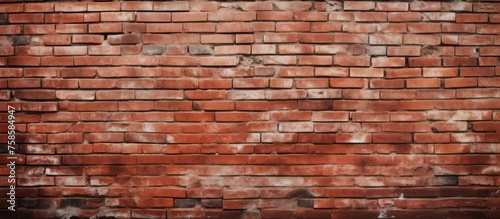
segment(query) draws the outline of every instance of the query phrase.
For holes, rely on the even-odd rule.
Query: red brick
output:
[[[477,85],[477,78],[454,78],[450,79],[446,79],[444,80],[444,84],[445,88],[451,88],[472,87],[476,87]]]
[[[371,10],[375,9],[375,2],[368,2],[370,1],[364,2],[351,1],[348,1],[344,2],[344,10]]]
[[[371,68],[351,68],[350,71],[350,76],[353,77],[383,77],[384,75],[384,71],[383,69]]]
[[[354,12],[353,14],[354,16],[354,20],[357,22],[382,22],[387,21],[387,13],[385,12]]]
[[[448,134],[415,134],[414,137],[415,142],[418,143],[449,143],[450,141],[450,135]]]
[[[40,58],[36,57],[22,56],[19,56],[15,57],[11,57],[7,58],[7,62],[9,66],[39,66],[40,64]]]
[[[208,20],[211,21],[252,21],[256,20],[256,12],[250,12],[230,11],[226,11],[223,13],[216,12],[210,13],[208,13]]]
[[[72,38],[72,43],[91,44],[102,44],[103,40],[104,42],[104,37],[101,35],[73,35]]]
[[[104,23],[100,24],[89,24],[89,33],[119,33],[123,32],[121,23]]]
[[[235,38],[234,35],[218,34],[214,34],[212,35],[201,35],[201,43],[214,44],[219,44],[234,43]]]
[[[389,12],[388,15],[388,21],[393,22],[405,22],[420,21],[421,19],[421,14],[416,12]]]
[[[123,2],[121,5],[121,9],[127,11],[149,11],[153,10],[153,2]],[[120,9],[120,5],[118,3],[118,9]],[[90,5],[89,6],[90,8]]]
[[[443,60],[443,65],[446,66],[476,66],[478,65],[478,61],[476,58],[468,57],[444,57]]]
[[[87,3],[83,3],[83,2],[81,3],[55,3],[55,11],[67,12],[71,12],[86,11],[87,9]]]
[[[0,7],[0,12],[23,12],[23,4],[2,4]],[[31,8],[31,6],[29,6],[33,4],[28,4],[28,5],[27,9]]]
[[[435,57],[420,57],[416,58],[409,58],[409,66],[412,67],[434,67],[441,66],[441,58]]]
[[[408,31],[412,33],[436,33],[441,32],[441,24],[433,23],[412,23],[408,24]]]
[[[336,88],[363,88],[367,86],[367,81],[368,80],[359,78],[360,79],[352,78],[338,78],[334,79],[330,79],[330,86]]]
[[[458,33],[466,32],[467,33],[475,33],[476,31],[476,26],[472,24],[465,24],[447,23],[443,23],[442,26],[442,30],[443,32]]]
[[[408,11],[409,6],[408,3],[404,2],[376,2],[376,5],[375,10],[380,11]]]
[[[330,12],[329,15],[329,20],[340,21],[350,21],[352,13],[348,12]]]
[[[458,23],[479,23],[488,22],[488,14],[466,13],[459,13],[461,14],[456,14],[456,19],[454,20]]]
[[[493,44],[493,38],[490,36],[459,36],[459,44],[462,45],[489,45]]]
[[[37,14],[34,13],[30,14],[10,14],[9,17],[9,22],[12,23],[43,23],[44,21],[44,15],[42,14]]]
[[[257,14],[257,20],[265,20],[278,21],[282,21],[293,20],[293,12],[289,11],[258,11]]]
[[[372,33],[376,32],[377,28],[377,25],[375,24],[367,24],[360,23],[356,24],[345,24],[342,26],[342,30],[345,32],[354,33]]]
[[[372,58],[371,62],[373,67],[404,67],[405,65],[405,58],[391,58],[383,57],[379,57],[377,58]]]
[[[165,12],[138,12],[137,15],[137,21],[140,22],[170,22],[171,20],[171,13]],[[143,4],[145,3],[140,3]]]
[[[277,22],[276,25],[276,31],[279,32],[303,32],[310,31],[310,23],[308,22]]]
[[[423,68],[423,76],[426,77],[454,77],[458,76],[458,69],[456,68]]]
[[[410,10],[413,11],[437,11],[441,10],[441,4],[437,2],[426,2],[421,1],[417,2],[414,2],[410,3]]]
[[[333,61],[334,65],[345,66],[370,66],[370,58],[364,57],[356,57],[338,56],[334,56],[334,60]]]
[[[172,21],[175,22],[185,22],[202,21],[206,21],[208,20],[208,16],[206,12],[180,12],[178,13],[173,13],[172,16]]]
[[[341,33],[337,33],[339,34],[334,34],[334,42],[337,43],[368,43],[368,36],[365,34],[353,34]]]
[[[87,10],[90,11],[118,11],[120,10],[120,6],[121,4],[117,2],[89,2],[87,5]]]
[[[425,44],[432,45],[437,45],[441,43],[441,38],[438,36],[431,35],[427,35],[419,34],[421,35],[414,34],[410,34],[412,35],[404,35],[403,38],[403,44],[410,44],[427,45]]]
[[[79,133],[60,133],[56,134],[51,134],[47,135],[47,143],[82,143],[83,141],[83,134]]]
[[[53,34],[55,33],[55,29],[54,25],[24,25],[24,32],[27,34]]]
[[[153,9],[156,11],[188,11],[189,9],[189,3],[187,2],[154,2],[153,5]]]
[[[278,48],[278,53],[281,54],[312,54],[314,49],[315,48],[311,45],[279,45]]]
[[[408,79],[407,82],[407,87],[410,88],[437,88],[441,86],[441,80],[436,78],[437,79],[432,78],[434,79]]]

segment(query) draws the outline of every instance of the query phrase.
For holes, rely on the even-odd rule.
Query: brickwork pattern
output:
[[[65,1],[37,2],[1,0],[0,8],[0,109],[7,109],[7,105],[16,106],[17,141],[19,145],[17,185],[18,209],[14,215],[6,210],[8,203],[0,201],[1,214],[14,218],[87,218],[376,218],[500,218],[500,3],[455,1],[134,1]],[[7,119],[2,112],[0,138],[6,143]],[[2,176],[0,198],[5,201],[8,184]],[[2,164],[0,174],[7,177],[10,169]],[[2,150],[2,163],[7,163],[7,155]]]

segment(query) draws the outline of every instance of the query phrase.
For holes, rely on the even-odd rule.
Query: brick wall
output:
[[[0,94],[2,142],[7,141],[7,105],[15,106],[18,150],[17,169],[17,211],[13,214],[6,210],[8,166],[1,165],[1,213],[11,218],[67,218],[71,217],[144,218],[421,218],[500,218],[500,132],[500,3],[453,1],[259,1],[234,2],[214,1],[143,1],[83,2],[69,1],[37,2],[2,0],[0,6]],[[6,145],[2,145],[2,163],[7,163]]]

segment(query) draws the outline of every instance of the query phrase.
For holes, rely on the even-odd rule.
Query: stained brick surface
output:
[[[0,0],[0,109],[0,140],[7,141],[7,105],[15,106],[18,152],[17,158],[16,213],[6,210],[8,165],[0,165],[1,218],[198,218],[500,218],[500,3],[492,1],[117,1],[30,1]],[[2,164],[7,163],[6,147],[2,145]]]

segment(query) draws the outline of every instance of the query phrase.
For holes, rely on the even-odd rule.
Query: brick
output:
[[[371,62],[373,67],[404,67],[406,62],[404,58],[391,58],[380,57],[376,58],[372,58]]]
[[[365,34],[348,34],[341,33],[337,34],[334,34],[334,42],[337,43],[368,43],[368,36]]]
[[[201,35],[201,43],[214,44],[219,44],[234,43],[235,38],[234,35],[222,34],[214,34],[212,35]]]
[[[437,33],[441,32],[441,24],[433,23],[410,23],[412,24],[408,24],[408,31],[412,33]]]
[[[113,45],[120,44],[136,44],[140,43],[140,39],[139,35],[133,34],[124,34],[122,35],[109,35],[107,38],[108,43]]]
[[[9,17],[9,22],[12,23],[43,23],[44,21],[44,15],[42,14],[38,14],[35,13],[31,14],[10,14]]]
[[[385,24],[379,24],[377,27],[377,31],[379,31],[385,33],[405,33],[407,30],[407,26],[406,24],[394,23],[387,23]]]
[[[329,15],[329,20],[340,21],[350,21],[351,19],[351,13],[347,12],[330,12]]]
[[[419,34],[421,35],[414,34],[416,35],[410,34],[412,35],[404,35],[403,38],[403,44],[411,44],[430,45],[437,45],[441,43],[441,38],[438,36],[425,35]]]
[[[300,45],[279,45],[278,48],[278,54],[312,54],[314,49],[315,48],[311,45],[304,45],[298,44]]]
[[[206,12],[181,12],[177,13],[173,13],[172,16],[172,22],[185,22],[202,21],[206,21],[208,20],[208,16]]]
[[[154,2],[153,5],[153,10],[156,11],[188,11],[189,9],[189,3],[187,2]]]
[[[463,24],[449,23],[446,23],[442,24],[442,31],[444,32],[459,33],[463,32],[470,33],[474,33],[476,32],[476,28],[475,25],[471,24]]]
[[[146,24],[146,31],[152,33],[171,33],[182,32],[182,24],[178,23],[159,23],[149,24],[150,23]]]
[[[404,22],[421,21],[421,14],[416,12],[389,12],[388,15],[388,21],[393,22]]]
[[[338,56],[334,56],[334,65],[345,66],[370,66],[370,59],[365,57],[356,57]]]
[[[276,31],[279,32],[305,32],[310,31],[310,23],[308,22],[277,22],[276,25]]]
[[[357,22],[382,22],[387,21],[387,13],[385,12],[354,12],[353,14],[354,16],[354,20]]]
[[[23,5],[21,4],[3,4],[0,8],[0,12],[4,13],[5,12],[23,12]],[[28,4],[28,9],[31,8]]]
[[[488,36],[459,36],[459,44],[462,45],[489,45],[493,44],[493,41],[492,37]]]
[[[352,77],[383,77],[384,75],[384,71],[383,69],[373,68],[350,68],[350,74],[348,74]]]
[[[86,11],[87,9],[87,3],[55,3],[55,11],[67,12],[71,12]]]
[[[456,68],[424,68],[423,71],[423,76],[426,77],[454,77],[458,76],[458,69]]]
[[[104,23],[100,24],[89,24],[88,29],[89,27],[89,33],[119,33],[123,32],[121,23]]]
[[[140,22],[170,22],[171,20],[171,13],[165,12],[138,12],[137,15],[137,21]]]
[[[214,49],[216,55],[222,55],[241,54],[250,54],[251,48],[250,46],[242,45],[238,46],[234,45],[236,46],[215,46]]]
[[[456,19],[454,20],[458,23],[481,23],[488,22],[488,14],[484,14],[460,13],[461,14],[456,14]]]
[[[413,11],[437,11],[441,10],[441,4],[437,2],[429,2],[418,1],[410,3],[410,10]]]
[[[422,47],[414,46],[402,46],[398,47],[388,47],[387,50],[387,55],[390,56],[420,56],[421,53],[420,48]]]
[[[216,32],[216,24],[212,23],[186,23],[184,24],[183,25],[183,30],[186,32]]]
[[[24,28],[24,32],[27,34],[53,34],[55,33],[55,29],[54,25],[25,25]]]
[[[376,32],[377,28],[377,25],[375,24],[364,24],[358,23],[360,24],[346,24],[342,26],[342,30],[345,32],[354,33],[372,33]]]
[[[356,78],[337,78],[335,79],[330,79],[330,87],[337,88],[362,88],[367,86],[367,81],[366,79]]]
[[[282,77],[309,77],[314,75],[314,69],[312,68],[303,68],[290,67],[286,68],[280,68],[279,71],[279,75]]]
[[[475,78],[454,78],[450,79],[445,79],[444,84],[445,88],[449,88],[466,87],[476,87],[477,85],[477,79]]]
[[[103,40],[104,42],[104,37],[101,35],[73,35],[72,38],[72,43],[83,44],[102,44]]]
[[[349,1],[345,1],[344,4],[344,10],[371,10],[375,9],[375,2],[366,1],[366,2]]]
[[[118,11],[120,10],[120,6],[121,4],[117,2],[90,2],[88,3],[87,4],[87,10],[90,11]]]
[[[69,47],[58,47],[54,48],[54,55],[86,55],[87,53],[87,47],[85,46],[73,46]]]
[[[441,86],[441,80],[439,79],[408,79],[407,82],[407,87],[410,88],[437,88]]]
[[[267,33],[265,34],[264,35],[264,42],[275,43],[296,42],[298,41],[298,35],[295,33]]]
[[[257,20],[276,21],[284,21],[293,20],[293,12],[291,11],[258,11],[256,15],[257,16]]]
[[[122,10],[129,11],[127,10],[136,11],[152,11],[153,9],[153,3],[151,2],[123,2],[121,5],[121,10]],[[118,11],[120,8],[120,4],[118,4]]]
[[[227,11],[223,13],[214,12],[212,13],[208,13],[208,20],[211,21],[255,21],[256,19],[256,12],[241,12]]]
[[[409,4],[405,2],[376,2],[376,5],[375,10],[380,11],[408,11],[409,7]]]
[[[433,57],[417,57],[415,58],[410,58],[408,59],[410,67],[428,67],[437,66],[441,66],[441,58]]]

